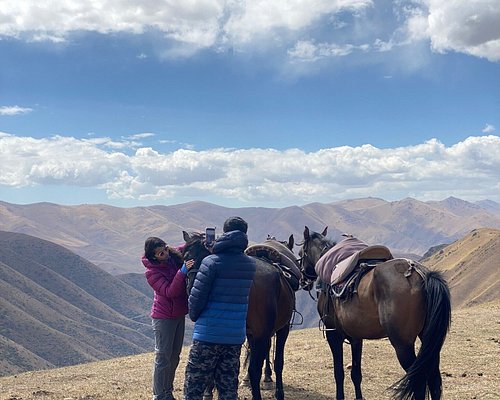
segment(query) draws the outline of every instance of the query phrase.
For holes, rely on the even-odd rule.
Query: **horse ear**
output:
[[[303,236],[304,234],[304,240],[308,240],[310,235],[309,229],[306,225],[304,231]]]
[[[189,241],[190,237],[189,233],[185,231],[182,231],[183,235],[184,241],[187,242]]]
[[[294,238],[293,234],[291,234],[288,241],[288,245],[287,247],[291,250],[293,251],[294,243]]]
[[[326,236],[327,235],[327,231],[328,227],[327,225],[322,233],[322,236]]]

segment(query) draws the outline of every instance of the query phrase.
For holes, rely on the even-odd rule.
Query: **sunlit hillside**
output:
[[[152,352],[138,355],[70,367],[21,374],[0,378],[0,400],[145,400],[151,398],[150,382],[151,376]],[[500,338],[498,328],[500,321],[500,302],[453,311],[451,329],[441,354],[441,373],[443,381],[443,400],[498,400],[500,395],[499,389],[500,375],[498,364]],[[334,389],[331,354],[322,333],[315,328],[291,332],[286,345],[284,379],[286,400],[333,400]],[[398,364],[392,347],[387,340],[365,341],[362,363],[364,398],[375,400],[389,399],[388,387],[402,376],[402,369]],[[175,383],[175,398],[182,399],[183,376],[188,348],[185,346]],[[346,398],[353,399],[354,395],[348,372],[346,370]],[[240,388],[240,400],[251,400],[248,388]],[[264,391],[264,400],[274,399],[272,391]],[[348,346],[344,345],[346,357],[345,364],[349,363]]]

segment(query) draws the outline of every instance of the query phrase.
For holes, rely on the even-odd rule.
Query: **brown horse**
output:
[[[406,372],[405,376],[393,386],[392,398],[402,400],[424,400],[430,392],[432,400],[441,399],[442,383],[439,367],[441,349],[450,325],[451,316],[450,295],[447,284],[439,272],[431,271],[419,264],[405,259],[395,259],[378,264],[360,277],[357,288],[348,299],[336,297],[329,286],[319,293],[317,309],[326,329],[326,337],[332,353],[336,386],[336,400],[344,400],[343,343],[346,339],[350,343],[352,356],[351,378],[354,385],[356,399],[362,399],[361,382],[361,360],[363,339],[378,339],[387,337],[395,350],[399,363]],[[327,228],[321,233],[311,232],[306,225],[304,232],[304,239],[299,253],[303,275],[311,281],[317,278],[315,267],[317,262],[325,252],[336,244],[326,238]],[[418,336],[421,342],[419,353],[415,356],[415,343]]]
[[[271,347],[271,339],[275,335],[274,369],[275,375],[275,399],[284,400],[283,380],[282,375],[284,364],[284,348],[289,333],[291,320],[295,307],[295,292],[290,286],[281,270],[268,260],[252,256],[256,263],[256,270],[249,296],[249,304],[247,318],[247,338],[250,349],[250,358],[248,372],[253,400],[261,400],[260,383],[264,361],[268,355]],[[198,267],[202,259],[211,253],[204,244],[204,233],[191,233],[183,232],[185,243],[183,256],[185,260],[190,259],[196,260],[193,271]],[[276,241],[275,246],[279,252],[294,260],[298,264],[290,248],[293,248],[293,236],[290,236],[288,247]],[[188,277],[188,288],[195,276],[193,272]]]

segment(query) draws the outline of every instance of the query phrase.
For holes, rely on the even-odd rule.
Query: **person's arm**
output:
[[[194,260],[192,259],[188,260],[182,265],[182,266],[180,270],[184,275],[187,275],[189,271],[194,265]]]
[[[216,276],[216,268],[213,259],[209,256],[204,259],[201,264],[198,272],[197,272],[195,280],[188,299],[190,319],[195,322],[200,316],[208,301],[213,282]]]
[[[159,294],[166,297],[173,298],[179,297],[185,295],[186,291],[186,274],[182,270],[182,268],[178,270],[176,274],[172,280],[167,279],[161,271],[160,268],[150,268],[145,273],[147,280],[150,286]],[[188,261],[189,265],[183,265],[186,269],[191,268],[193,264]]]

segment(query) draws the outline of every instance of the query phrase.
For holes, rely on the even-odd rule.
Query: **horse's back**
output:
[[[393,340],[414,341],[423,328],[425,320],[425,297],[423,291],[423,279],[407,259],[393,259],[378,265],[367,273],[360,281],[357,292],[350,301],[345,302],[341,301],[336,301],[336,311],[338,319],[346,333],[354,337],[373,339],[389,337]]]
[[[288,286],[277,267],[259,258],[255,258],[256,264],[256,269],[252,286],[250,290],[247,320],[247,326],[253,336],[272,335],[290,321],[294,307],[294,299],[293,292]]]

